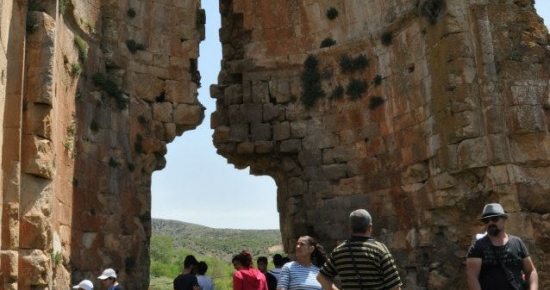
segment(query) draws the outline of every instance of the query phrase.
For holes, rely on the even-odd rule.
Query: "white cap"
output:
[[[93,285],[91,281],[89,280],[83,280],[77,285],[73,286],[73,289],[79,289],[81,288],[85,290],[91,290],[93,289]]]
[[[105,269],[102,273],[98,278],[99,279],[103,280],[109,278],[117,278],[117,276],[115,270],[111,268],[107,268],[109,269]]]

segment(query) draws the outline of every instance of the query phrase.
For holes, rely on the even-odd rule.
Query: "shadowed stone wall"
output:
[[[0,122],[2,129],[0,138],[2,211],[1,218],[0,281],[2,289],[65,289],[85,278],[95,281],[103,268],[115,268],[126,289],[147,289],[149,281],[149,239],[151,235],[151,173],[165,166],[166,144],[185,131],[195,128],[204,118],[204,107],[196,100],[200,77],[197,70],[198,44],[204,37],[204,14],[197,0],[181,1],[101,1],[97,0],[69,1],[8,1],[0,3],[1,38],[0,63]]]
[[[523,237],[539,270],[542,288],[548,287],[548,259],[550,191],[550,148],[548,128],[549,56],[547,30],[534,10],[532,1],[399,1],[395,0],[343,1],[254,1],[221,1],[223,58],[219,84],[212,87],[211,94],[217,101],[217,110],[211,115],[211,126],[215,129],[214,142],[219,152],[238,168],[250,167],[251,174],[273,176],[278,187],[278,208],[286,251],[293,252],[297,237],[307,234],[316,237],[330,250],[347,237],[347,216],[351,210],[365,207],[373,214],[376,238],[386,243],[394,254],[406,289],[465,289],[464,258],[473,237],[484,226],[477,220],[485,202],[501,202],[510,213],[509,232]],[[338,12],[335,18],[328,17],[331,7]]]

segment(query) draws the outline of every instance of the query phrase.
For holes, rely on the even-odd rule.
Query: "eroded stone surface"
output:
[[[217,99],[217,111],[212,114],[214,142],[220,153],[239,168],[251,166],[251,173],[273,176],[278,187],[278,203],[285,249],[291,253],[298,237],[306,234],[314,236],[330,249],[347,236],[346,217],[354,208],[365,207],[373,214],[376,238],[388,244],[395,256],[406,289],[467,289],[463,271],[464,256],[473,238],[483,227],[477,219],[485,202],[501,202],[510,213],[509,232],[524,237],[543,281],[547,280],[547,258],[544,216],[547,210],[548,182],[540,177],[546,175],[550,164],[548,156],[548,117],[549,65],[548,34],[530,1],[384,1],[279,1],[276,6],[266,1],[222,1],[223,26],[221,36],[224,55],[218,86],[211,88],[212,96]],[[316,57],[320,77],[317,82],[324,93],[309,110],[302,101],[305,75],[305,62],[308,56]],[[362,55],[368,59],[368,67],[347,73],[340,66],[342,55],[353,59]],[[364,81],[368,88],[357,98],[351,99],[348,88],[352,80]],[[326,13],[333,6],[340,14],[333,20],[328,19]],[[251,145],[259,141],[271,143],[270,151]],[[337,44],[324,48],[319,47],[327,37]],[[341,98],[331,98],[339,84],[343,92]],[[375,96],[384,101],[378,106],[371,106]]]
[[[204,37],[204,14],[197,0],[181,1],[162,0],[150,1],[63,1],[66,6],[55,7],[59,1],[7,1],[0,3],[1,42],[0,59],[0,143],[2,162],[0,174],[0,189],[2,200],[1,225],[2,239],[0,279],[2,289],[65,289],[85,278],[95,281],[103,268],[116,268],[127,289],[146,289],[149,277],[148,243],[150,235],[150,189],[152,172],[165,166],[166,144],[186,130],[194,129],[204,119],[204,109],[196,98],[200,77],[197,71],[198,45]]]

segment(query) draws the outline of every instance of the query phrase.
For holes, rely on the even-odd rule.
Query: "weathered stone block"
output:
[[[302,147],[301,140],[297,139],[288,139],[290,140],[285,140],[280,143],[279,150],[284,153],[299,153],[302,149]]]
[[[165,102],[161,102],[163,103],[156,103],[152,104],[152,111],[153,119],[161,122],[168,123],[174,122],[173,121],[173,107],[171,103]]]
[[[322,170],[321,176],[323,179],[330,180],[339,180],[343,178],[347,177],[348,167],[347,165],[343,164],[333,164],[329,165],[322,165],[321,168],[321,172]]]
[[[230,137],[230,141],[234,141],[239,142],[247,141],[249,138],[249,125],[245,124],[239,124],[231,126]]]
[[[511,121],[512,132],[519,134],[533,133],[546,131],[545,121],[545,115],[540,106],[520,105],[509,108],[508,118],[507,119]]]
[[[252,142],[250,142],[246,141],[248,142],[243,142],[238,144],[237,147],[237,153],[240,154],[245,154],[245,155],[254,153],[254,143]]]
[[[265,122],[270,122],[274,120],[282,119],[283,118],[279,118],[284,115],[284,111],[283,107],[269,103],[263,105],[263,116],[262,121]]]
[[[205,108],[200,105],[196,105],[178,104],[173,111],[173,122],[177,125],[190,125],[195,126],[201,123],[204,117],[204,110]]]
[[[23,150],[25,158],[23,160],[23,172],[43,178],[52,179],[55,171],[54,158],[55,155],[53,151],[52,145],[50,140],[28,135],[29,136],[25,136],[24,146]]]
[[[266,81],[253,81],[252,84],[252,89],[251,93],[252,103],[257,104],[264,104],[269,102],[269,91],[268,82]]]
[[[293,138],[302,138],[306,136],[307,130],[307,125],[306,121],[295,121],[290,123],[290,127],[291,135]]]
[[[224,103],[226,106],[231,105],[242,104],[243,102],[243,97],[242,86],[238,84],[234,84],[236,85],[231,85],[225,88],[224,91],[223,97]]]
[[[265,141],[270,140],[272,139],[272,135],[271,131],[272,129],[270,124],[268,123],[254,123],[250,125],[251,131],[251,140],[254,141]]]
[[[341,163],[349,161],[357,157],[357,155],[354,150],[348,149],[350,148],[340,147],[334,147],[336,148],[331,148],[323,150],[323,164],[326,164]]]
[[[257,141],[255,142],[254,143],[255,147],[254,151],[259,154],[264,154],[273,152],[275,146],[273,141]]]
[[[288,122],[281,122],[279,123],[275,123],[273,126],[273,139],[277,141],[284,140],[290,138],[290,123]]]
[[[462,140],[466,139],[479,137],[481,134],[481,122],[479,118],[479,112],[473,111],[465,111],[455,114],[454,131],[456,140]]]
[[[489,153],[487,145],[487,139],[483,137],[482,138],[468,139],[463,141],[459,143],[457,150],[457,161],[458,167],[462,169],[488,166],[489,157]]]
[[[290,100],[290,85],[288,81],[286,80],[274,80],[269,82],[269,91],[270,95],[276,99],[276,103],[279,104],[284,103],[288,103]]]

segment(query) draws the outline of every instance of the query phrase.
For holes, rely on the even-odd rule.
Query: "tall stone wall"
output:
[[[510,214],[509,232],[524,238],[538,269],[543,289],[550,289],[549,281],[550,181],[549,104],[549,65],[548,34],[531,1],[415,0],[277,1],[221,0],[223,60],[218,85],[211,87],[211,95],[217,99],[217,109],[210,118],[217,152],[241,169],[250,166],[251,174],[273,176],[278,188],[278,207],[285,250],[292,253],[297,237],[308,234],[317,237],[329,250],[347,237],[347,216],[354,208],[367,208],[374,217],[375,237],[388,245],[395,256],[406,289],[465,289],[464,258],[472,239],[484,226],[477,220],[485,202],[501,202]]]
[[[98,0],[8,1],[0,3],[1,38],[0,63],[0,113],[1,199],[0,289],[64,289],[84,278],[94,281],[104,268],[111,267],[117,270],[127,289],[147,289],[149,277],[149,240],[151,233],[151,174],[165,165],[166,144],[185,131],[195,128],[204,118],[204,109],[197,99],[197,88],[200,84],[200,76],[197,70],[198,46],[204,35],[204,14],[198,0],[180,1],[159,0],[102,1]]]

